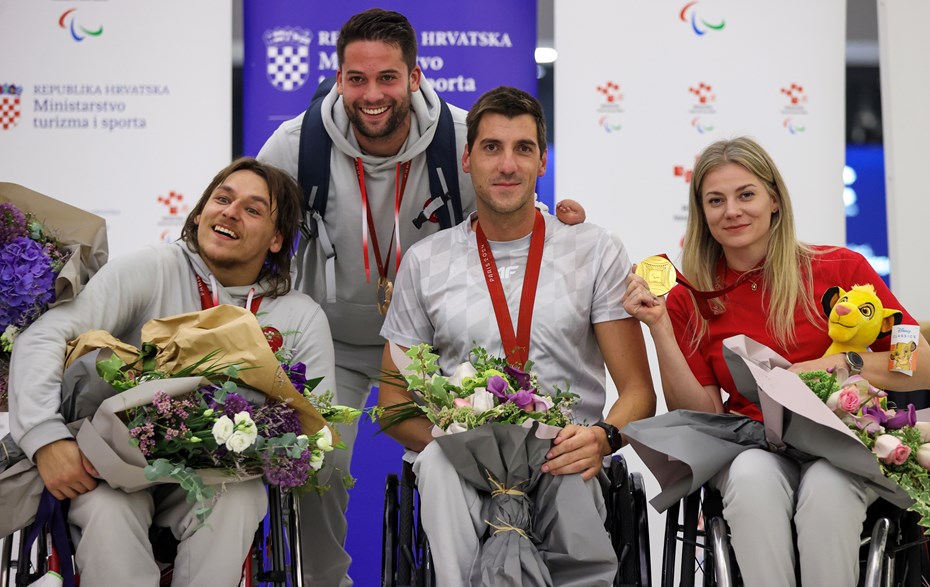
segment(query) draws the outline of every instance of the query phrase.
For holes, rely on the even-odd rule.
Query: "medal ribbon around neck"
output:
[[[400,267],[401,253],[399,222],[399,213],[411,165],[410,161],[397,164],[395,174],[394,224],[387,253],[382,259],[377,234],[368,198],[364,175],[364,168],[362,159],[360,157],[355,160],[355,164],[362,202],[366,217],[362,221],[362,244],[366,281],[370,283],[370,266],[368,250],[369,233],[374,253],[380,282],[387,282],[388,264],[392,247],[396,248],[395,271]]]
[[[522,369],[528,360],[532,319],[545,239],[545,220],[537,209],[522,288],[517,330],[515,335],[511,316],[496,264],[488,240],[483,231],[479,220],[476,226],[476,234],[479,256],[482,265],[483,273],[490,295],[507,360],[510,365]]]
[[[699,290],[692,285],[671,262],[666,254],[661,254],[656,256],[665,259],[674,270],[676,275],[676,282],[680,284],[690,291],[696,300],[699,311],[705,320],[709,320],[724,312],[720,307],[710,305],[710,300],[716,298],[720,297],[732,291],[755,275],[762,271],[763,267],[761,263],[755,267],[743,273],[734,283],[729,286],[711,291],[705,291]],[[722,268],[725,268],[725,260],[721,259],[722,265],[718,264],[717,270],[718,276],[722,275]]]
[[[196,281],[203,311],[219,305],[218,292],[214,291],[213,294],[200,276],[195,274]],[[263,297],[261,295],[253,297],[254,289],[252,289],[246,302],[246,306],[252,314],[257,314],[259,308]]]

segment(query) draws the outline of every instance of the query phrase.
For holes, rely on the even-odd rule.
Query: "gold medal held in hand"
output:
[[[668,259],[658,256],[652,256],[645,259],[638,264],[634,272],[645,280],[652,294],[658,296],[667,294],[676,284],[676,271],[673,265]]]
[[[378,311],[382,317],[386,315],[392,299],[393,293],[393,283],[386,277],[379,277],[377,284],[377,297]]]

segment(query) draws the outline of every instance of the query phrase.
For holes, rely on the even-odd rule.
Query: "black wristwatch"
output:
[[[602,428],[606,433],[609,446],[612,454],[621,449],[623,445],[623,441],[621,432],[616,426],[604,421],[598,421],[592,425]]]
[[[862,357],[857,352],[845,352],[845,359],[850,375],[858,375],[862,371],[864,364]]]

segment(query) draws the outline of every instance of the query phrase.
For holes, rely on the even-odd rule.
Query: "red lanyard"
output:
[[[200,296],[202,308],[204,310],[212,308],[218,305],[218,296],[213,296],[203,280],[199,275],[195,275],[199,294]],[[249,309],[253,314],[256,314],[260,306],[263,296],[255,296],[252,300]]]
[[[673,264],[676,274],[676,281],[691,291],[697,303],[698,309],[704,319],[709,320],[725,311],[722,306],[710,304],[710,300],[723,296],[733,290],[763,269],[762,261],[756,267],[745,272],[732,285],[711,291],[702,291],[695,288],[681,273]],[[717,266],[717,276],[716,283],[718,287],[722,287],[725,268],[725,261],[722,257]],[[664,254],[659,255],[668,261],[668,256]]]
[[[508,363],[515,367],[523,368],[528,360],[532,319],[545,239],[545,221],[541,213],[537,210],[531,238],[519,309],[518,326],[515,337],[511,316],[490,245],[481,227],[479,219],[476,228],[476,233],[479,255],[483,270],[483,274],[489,291]]]
[[[412,162],[398,163],[395,172],[395,191],[394,224],[387,254],[382,258],[374,222],[368,198],[364,177],[364,166],[360,156],[355,162],[362,202],[367,218],[367,222],[363,218],[362,227],[362,243],[366,281],[370,282],[370,265],[368,251],[368,236],[370,232],[379,277],[386,279],[388,272],[387,265],[391,252],[391,247],[396,246],[396,259],[395,272],[399,267],[401,259],[401,249],[399,232],[399,212]]]

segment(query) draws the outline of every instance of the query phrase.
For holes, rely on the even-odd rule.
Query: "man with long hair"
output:
[[[115,258],[102,268],[72,302],[53,308],[17,337],[11,360],[11,428],[14,440],[35,463],[46,488],[59,500],[71,499],[69,521],[82,531],[75,558],[85,585],[158,585],[160,572],[153,557],[148,533],[150,525],[167,526],[180,542],[175,564],[173,585],[236,585],[255,531],[267,508],[261,479],[227,484],[214,506],[209,523],[201,528],[194,515],[197,504],[185,503],[186,490],[174,484],[128,493],[97,482],[97,472],[77,445],[61,414],[62,364],[67,342],[92,329],[105,330],[127,343],[139,346],[142,326],[150,320],[195,311],[223,303],[249,307],[266,324],[293,335],[293,358],[313,367],[323,389],[333,388],[333,354],[328,323],[320,307],[305,295],[290,289],[290,262],[298,227],[300,192],[293,180],[276,167],[246,158],[235,161],[216,175],[185,222],[179,242],[151,246]]]

